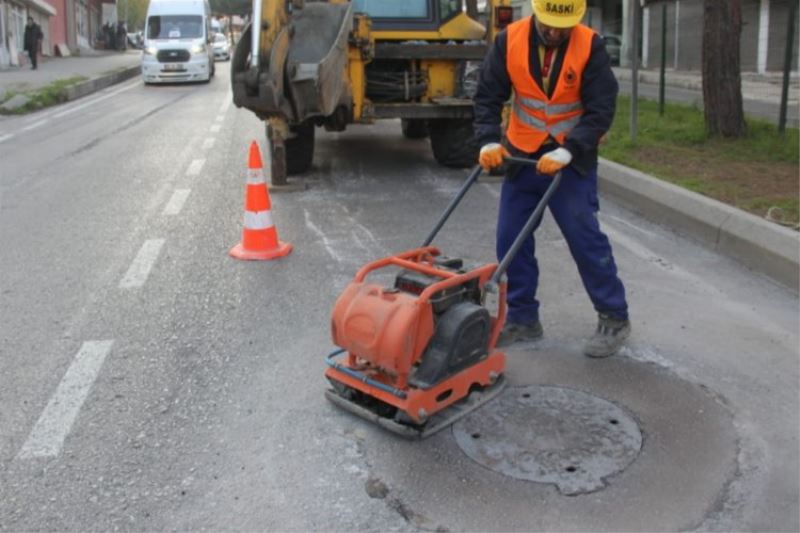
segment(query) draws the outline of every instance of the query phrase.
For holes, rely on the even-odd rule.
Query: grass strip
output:
[[[790,226],[796,226],[800,220],[800,137],[798,129],[788,128],[783,136],[779,134],[776,126],[763,120],[747,119],[748,134],[740,139],[707,138],[703,112],[695,107],[677,104],[666,104],[664,116],[659,115],[657,101],[639,100],[636,142],[630,137],[630,97],[619,96],[615,120],[606,142],[601,146],[600,155],[606,158],[768,219]]]
[[[6,94],[6,101],[18,94],[23,94],[29,98],[28,102],[19,108],[12,110],[2,111],[6,114],[22,114],[62,103],[67,100],[67,89],[72,86],[87,80],[85,76],[73,76],[73,77],[56,80],[42,87],[27,91],[11,91]]]

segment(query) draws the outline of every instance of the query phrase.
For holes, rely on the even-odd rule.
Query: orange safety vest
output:
[[[582,74],[590,56],[594,31],[583,24],[576,26],[571,33],[558,79],[552,94],[549,98],[532,76],[529,67],[529,54],[530,32],[534,23],[532,17],[512,23],[507,29],[507,44],[506,65],[514,90],[514,99],[506,135],[512,146],[529,153],[536,152],[549,137],[553,137],[559,144],[563,144],[569,131],[578,123],[583,112],[580,91]]]

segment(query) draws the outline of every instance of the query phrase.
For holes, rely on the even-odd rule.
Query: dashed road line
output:
[[[119,285],[120,288],[125,289],[138,288],[144,285],[152,267],[157,259],[165,241],[164,239],[153,239],[145,241]]]
[[[31,124],[21,129],[23,130],[20,131],[28,131],[39,127],[44,125],[45,124],[49,121],[49,119],[45,119]]]
[[[54,457],[60,454],[64,441],[69,433],[79,412],[95,381],[102,365],[113,344],[114,340],[96,340],[84,342],[60,383],[18,454],[18,458],[25,459],[44,457]]]
[[[1,143],[14,137],[14,134],[2,134],[4,135],[0,135],[0,143]]]
[[[215,139],[214,137],[210,137],[205,139],[203,143],[202,148],[203,151],[207,151],[211,149],[214,145],[215,143]]]
[[[225,116],[223,115],[218,115],[215,120],[217,121],[215,122],[223,122],[225,118]]]
[[[164,208],[163,215],[178,215],[181,211],[191,191],[190,189],[176,189],[169,201]]]
[[[190,164],[186,171],[186,176],[195,176],[200,174],[205,163],[206,159],[194,159]]]
[[[210,127],[210,132],[215,133],[219,132],[221,128],[221,125],[217,124],[215,124]]]

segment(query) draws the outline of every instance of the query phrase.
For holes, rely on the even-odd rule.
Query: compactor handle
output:
[[[497,284],[507,269],[510,263],[516,255],[526,238],[531,235],[536,224],[542,216],[544,210],[558,187],[562,177],[562,171],[556,173],[544,194],[523,228],[517,236],[512,245],[503,258],[488,283]]]
[[[423,247],[429,246],[433,240],[465,195],[481,174],[484,171],[480,165],[476,165],[456,195],[450,203],[431,232],[422,244]],[[505,161],[521,164],[532,165],[536,165],[538,161],[536,160],[511,156],[505,156]]]

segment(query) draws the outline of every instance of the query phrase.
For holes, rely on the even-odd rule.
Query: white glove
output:
[[[504,158],[510,155],[505,147],[498,143],[490,143],[483,146],[480,151],[479,158],[479,163],[487,172],[489,169],[501,166]]]
[[[562,147],[560,147],[543,155],[539,160],[537,166],[537,172],[541,174],[553,175],[568,165],[572,160],[572,156],[570,152]]]

